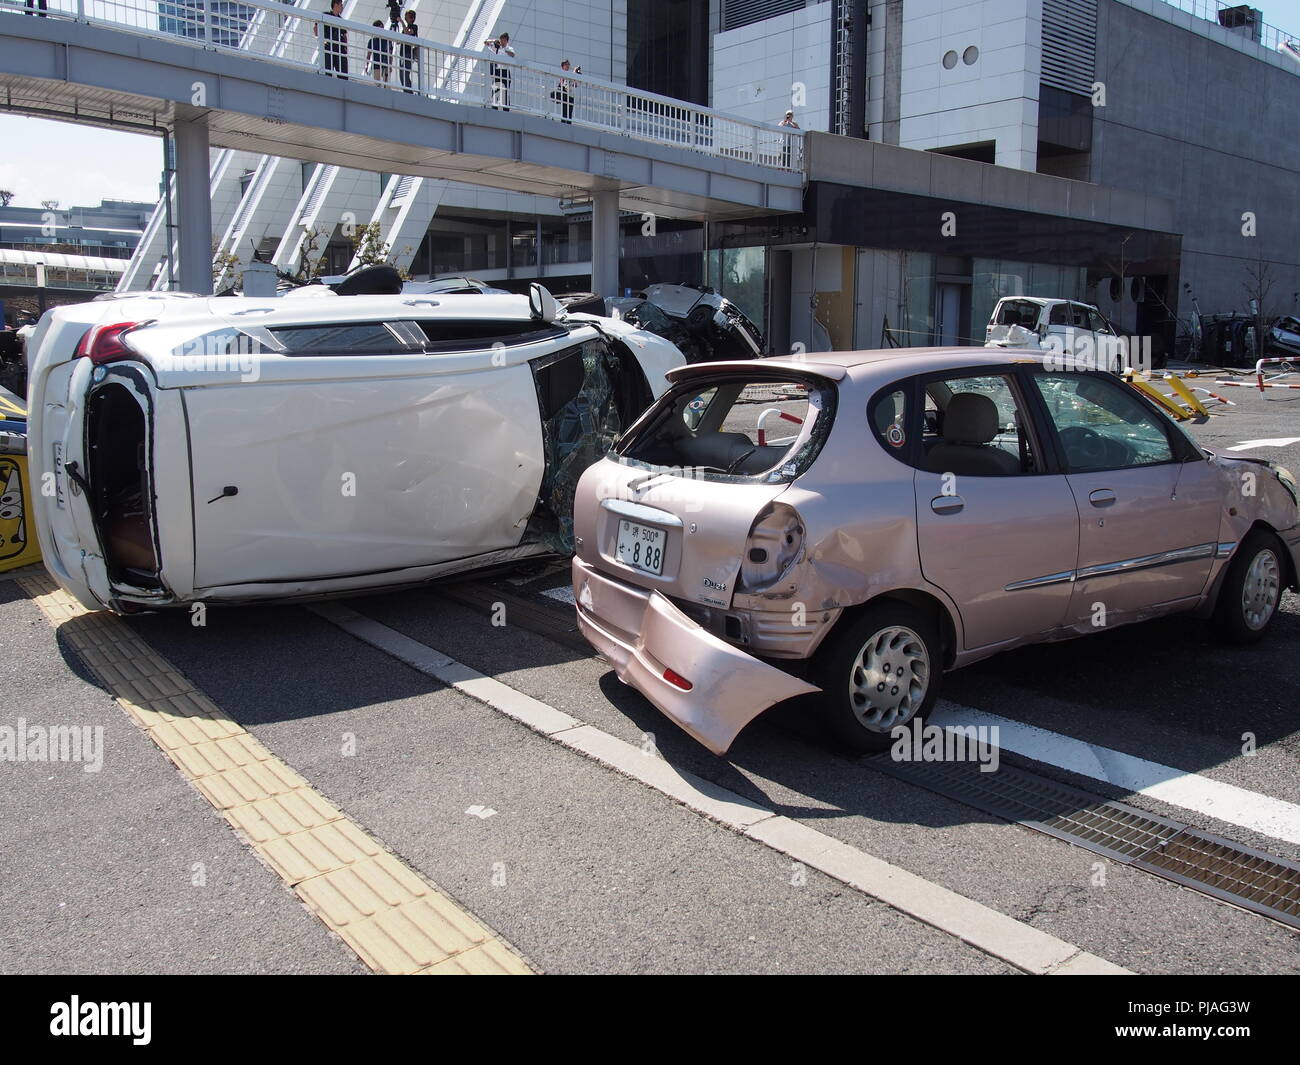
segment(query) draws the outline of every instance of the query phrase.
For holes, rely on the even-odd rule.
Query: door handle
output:
[[[964,507],[964,500],[959,496],[950,496],[942,495],[931,499],[931,510],[937,514],[950,514],[960,512]]]
[[[1096,489],[1089,493],[1089,502],[1095,507],[1106,507],[1111,505],[1116,502],[1116,496],[1113,491],[1106,489]]]

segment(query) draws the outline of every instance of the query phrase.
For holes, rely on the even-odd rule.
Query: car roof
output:
[[[921,348],[896,348],[817,353],[787,357],[771,357],[758,360],[697,363],[671,370],[669,376],[674,382],[718,371],[760,373],[770,370],[818,375],[831,380],[854,379],[900,378],[933,371],[962,370],[984,366],[1002,366],[1017,362],[1043,364],[1047,356],[1041,350],[950,346]]]
[[[1097,306],[1082,300],[1028,296],[1008,296],[998,299],[999,306],[1002,302],[1030,302],[1044,307],[1065,304],[1073,304],[1097,310]]]

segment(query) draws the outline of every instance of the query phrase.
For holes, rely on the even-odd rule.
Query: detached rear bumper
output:
[[[741,730],[765,709],[778,702],[819,689],[749,655],[703,629],[658,592],[635,587],[603,574],[575,557],[572,572],[580,631],[623,680],[638,690],[669,718],[715,754],[724,754]],[[669,669],[692,684],[688,692],[664,678]]]

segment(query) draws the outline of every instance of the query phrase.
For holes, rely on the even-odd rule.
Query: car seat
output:
[[[983,476],[1002,476],[1020,473],[1020,460],[1006,451],[990,444],[999,432],[999,416],[996,404],[986,395],[968,392],[953,395],[944,413],[944,438],[929,451],[927,465],[930,472],[950,472],[960,475]]]

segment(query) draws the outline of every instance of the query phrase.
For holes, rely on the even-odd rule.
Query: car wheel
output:
[[[942,649],[933,617],[903,602],[884,602],[870,607],[844,630],[833,637],[815,665],[816,681],[823,691],[822,706],[825,722],[836,739],[855,751],[883,751],[892,745],[891,729],[923,719],[937,697],[942,671]]]
[[[1231,643],[1246,644],[1255,642],[1263,636],[1275,619],[1285,577],[1284,563],[1279,542],[1269,533],[1254,531],[1245,538],[1232,560],[1219,592],[1214,615],[1215,627],[1222,638]]]

